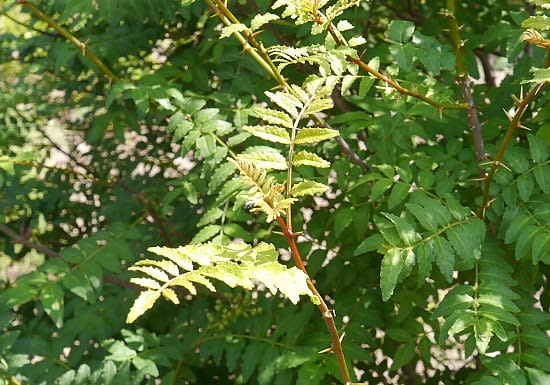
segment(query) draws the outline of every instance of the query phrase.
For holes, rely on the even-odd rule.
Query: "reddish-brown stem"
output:
[[[357,65],[363,70],[367,72],[386,83],[390,86],[395,89],[401,94],[407,95],[411,96],[437,108],[439,111],[448,110],[464,110],[468,109],[468,103],[444,104],[440,103],[429,98],[415,91],[402,87],[399,83],[371,67],[360,59],[349,56],[346,60]]]
[[[463,97],[468,106],[466,111],[472,134],[479,168],[479,174],[482,179],[485,175],[485,172],[481,164],[486,158],[483,138],[481,132],[481,125],[479,121],[473,96],[471,83],[464,59],[464,45],[461,38],[458,24],[455,13],[456,9],[455,0],[447,0],[447,16],[449,20],[449,32],[452,43],[455,50],[456,62],[455,68],[457,80],[462,90]]]
[[[307,280],[307,284],[309,288],[318,300],[318,308],[325,322],[326,326],[331,338],[331,350],[336,356],[344,384],[351,383],[351,378],[347,366],[339,335],[334,318],[334,312],[330,310],[322,297],[316,288],[313,282],[308,276]],[[308,275],[307,270],[305,267],[296,243],[296,235],[290,230],[288,225],[281,216],[277,216],[277,220],[281,228],[283,233],[287,240],[291,250],[296,266]]]

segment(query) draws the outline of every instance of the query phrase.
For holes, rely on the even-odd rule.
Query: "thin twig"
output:
[[[82,42],[71,33],[56,22],[50,17],[44,13],[42,11],[27,0],[18,0],[17,3],[27,8],[38,18],[45,22],[71,43],[81,50],[83,55],[92,61],[108,79],[114,82],[120,81],[120,78],[113,73],[94,52],[90,50],[86,43]]]
[[[455,50],[457,80],[462,90],[463,97],[467,104],[467,114],[474,142],[479,171],[480,178],[485,177],[485,172],[481,164],[486,158],[483,138],[481,132],[481,125],[479,121],[473,96],[471,88],[472,83],[465,65],[463,49],[463,43],[461,39],[460,32],[455,13],[456,9],[455,4],[455,0],[447,0],[447,16],[449,20],[449,31],[452,43]]]
[[[402,86],[394,80],[371,67],[359,58],[347,57],[348,61],[358,65],[363,70],[369,73],[390,86],[395,89],[401,94],[408,95],[420,100],[436,108],[441,111],[448,110],[464,110],[468,109],[468,103],[443,104],[431,99],[424,95],[416,91],[408,89]]]
[[[12,230],[7,226],[3,224],[0,224],[0,231],[10,238],[16,243],[22,244],[28,248],[33,249],[49,257],[54,258],[59,258],[60,256],[58,253],[52,250],[41,244],[32,242],[27,238],[23,236],[18,234]]]
[[[483,202],[480,210],[478,213],[478,217],[485,218],[486,212],[490,205],[490,188],[495,174],[502,164],[502,160],[507,149],[515,135],[515,131],[520,125],[520,121],[522,116],[529,104],[535,97],[544,85],[546,83],[541,83],[536,86],[525,98],[518,103],[516,112],[511,120],[508,128],[494,160],[492,162],[492,166],[484,180],[483,197]]]
[[[148,213],[153,219],[159,229],[159,233],[165,242],[169,245],[173,245],[173,244],[165,228],[164,219],[159,216],[152,202],[144,193],[136,191],[129,187],[126,183],[121,180],[118,180],[113,183],[120,186],[124,190],[131,194],[134,197],[145,204],[145,207]],[[83,169],[95,180],[101,180],[98,174],[88,166],[83,164],[72,154],[65,150],[59,145],[40,128],[38,128],[39,132],[59,151],[70,159],[79,167]]]
[[[35,250],[53,259],[62,258],[60,254],[52,250],[46,246],[42,244],[30,241],[29,239],[23,236],[18,234],[12,230],[7,226],[3,224],[0,224],[0,232],[4,233],[7,237],[11,239],[13,242],[21,244],[30,249]],[[108,282],[118,286],[127,288],[138,291],[141,291],[141,287],[118,277],[111,275],[104,275],[104,280]]]

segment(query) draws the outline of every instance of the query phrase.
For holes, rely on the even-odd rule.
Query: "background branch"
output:
[[[29,239],[17,233],[4,224],[0,224],[0,232],[4,233],[7,237],[11,239],[13,242],[21,244],[30,249],[33,249],[51,258],[62,258],[60,254],[52,250],[46,246],[42,244],[30,241]],[[104,279],[105,281],[116,285],[122,287],[137,291],[141,291],[140,287],[124,279],[111,275],[104,275]]]

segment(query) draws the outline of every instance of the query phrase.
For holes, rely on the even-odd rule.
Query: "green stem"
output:
[[[516,111],[510,122],[509,126],[492,164],[492,166],[484,181],[483,194],[483,203],[477,215],[481,218],[485,218],[486,212],[490,205],[490,188],[495,174],[500,167],[506,151],[512,140],[515,136],[516,129],[521,126],[520,121],[522,116],[529,104],[535,97],[544,85],[546,83],[541,83],[536,86],[523,100],[519,101]]]
[[[92,61],[108,79],[114,82],[120,81],[120,78],[113,73],[99,58],[95,53],[88,48],[87,44],[82,42],[73,35],[71,33],[56,22],[50,17],[44,13],[38,8],[26,0],[19,0],[18,3],[27,8],[38,18],[45,22],[71,43],[81,49],[83,55]]]
[[[226,148],[226,149],[233,159],[237,159],[237,156],[225,142],[218,136],[214,133],[210,133],[211,136],[221,145]]]
[[[256,61],[282,86],[286,88],[287,86],[286,80],[282,77],[273,61],[272,61],[263,45],[255,39],[254,34],[247,29],[242,32],[242,34],[237,32],[233,34],[241,43],[247,53],[251,54]],[[216,13],[224,23],[227,26],[233,24],[241,24],[240,22],[221,0],[205,0]]]

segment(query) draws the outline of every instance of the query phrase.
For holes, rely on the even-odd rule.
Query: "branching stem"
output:
[[[483,202],[478,215],[480,218],[484,218],[489,207],[490,195],[490,188],[495,174],[501,165],[506,151],[512,140],[514,138],[516,129],[520,126],[520,121],[523,114],[526,110],[529,104],[535,97],[544,85],[544,82],[536,86],[531,92],[517,104],[516,111],[511,120],[508,128],[501,144],[499,147],[491,168],[484,181],[483,194]]]
[[[363,70],[369,73],[398,91],[401,95],[407,95],[411,96],[437,108],[439,111],[450,110],[468,110],[468,103],[445,104],[435,101],[416,91],[408,89],[402,86],[394,80],[376,70],[360,59],[349,56],[348,61],[357,65]]]
[[[60,25],[50,17],[44,13],[42,11],[27,0],[18,0],[18,3],[30,10],[34,15],[56,30],[61,35],[71,43],[80,49],[81,49],[83,55],[92,61],[100,70],[103,74],[113,82],[117,82],[121,79],[113,73],[101,60],[95,53],[88,48],[87,44],[79,40],[71,33]]]

